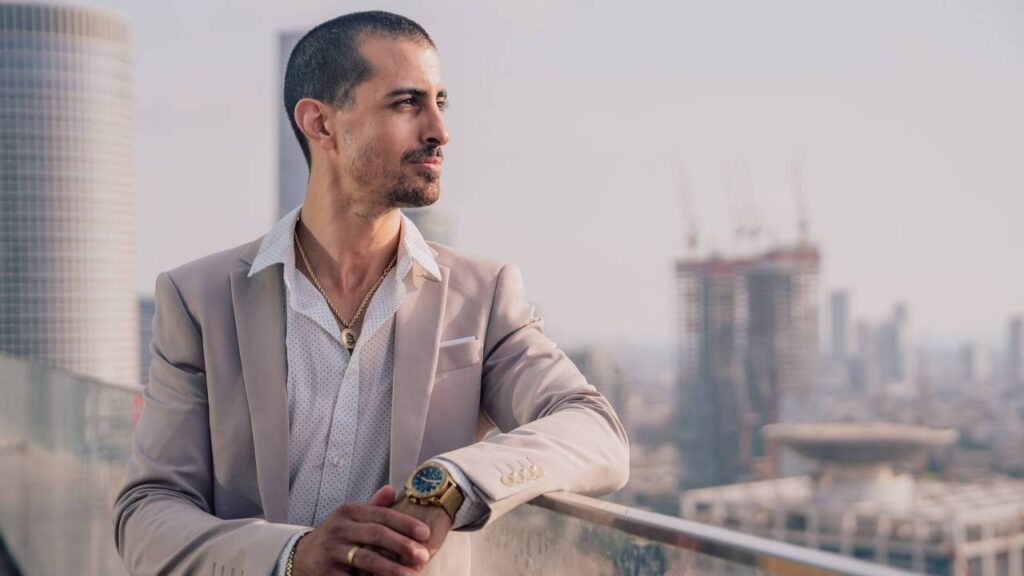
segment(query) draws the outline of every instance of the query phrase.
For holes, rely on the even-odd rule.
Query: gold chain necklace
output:
[[[293,235],[301,257],[309,273],[314,285],[324,298],[328,305],[330,310],[342,325],[341,340],[349,352],[353,350],[359,335],[353,328],[367,306],[372,296],[395,265],[397,261],[397,253],[392,259],[374,285],[368,292],[357,309],[351,321],[345,320],[320,284],[315,273],[308,260],[299,240],[296,228]]]

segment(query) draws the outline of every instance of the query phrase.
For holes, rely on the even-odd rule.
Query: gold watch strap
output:
[[[464,500],[464,496],[456,483],[453,481],[447,491],[438,498],[438,502],[444,509],[454,524],[456,515]]]

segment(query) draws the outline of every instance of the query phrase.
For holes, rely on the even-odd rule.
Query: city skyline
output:
[[[812,237],[823,249],[820,301],[831,288],[848,288],[857,317],[882,318],[895,302],[907,302],[926,340],[1003,342],[1007,317],[1021,313],[1024,271],[1001,264],[1000,253],[1024,238],[1013,216],[1024,212],[1024,170],[1011,158],[1024,142],[1024,43],[1020,35],[1024,10],[1006,1],[964,6],[871,3],[842,7],[792,1],[767,7],[738,1],[719,6],[576,6],[571,3],[484,5],[355,2],[346,11],[380,6],[419,20],[438,42],[454,106],[448,116],[453,139],[448,151],[441,208],[457,222],[460,248],[517,264],[556,341],[571,344],[620,338],[664,344],[672,343],[672,261],[684,252],[680,192],[683,171],[693,195],[692,210],[711,243],[725,250],[739,212],[753,212],[783,240],[796,234],[796,211],[788,170],[795,159],[801,161]],[[339,13],[328,1],[288,5],[183,2],[170,7],[113,0],[97,3],[123,11],[133,23],[138,131],[138,292],[151,293],[155,273],[256,237],[272,225],[277,207],[276,122],[279,34],[303,29]],[[626,321],[607,322],[609,308],[626,309]],[[598,272],[602,278],[581,291],[577,280]],[[617,71],[618,84],[609,91],[607,70]]]

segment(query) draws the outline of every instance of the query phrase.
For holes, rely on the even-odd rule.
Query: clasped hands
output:
[[[292,575],[297,576],[319,576],[360,573],[382,576],[415,576],[439,550],[451,527],[451,519],[441,507],[415,505],[405,499],[395,502],[395,488],[385,485],[376,492],[366,504],[346,503],[340,506],[322,523],[300,539],[295,550]],[[361,546],[353,555],[349,554],[355,546]],[[352,565],[347,563],[351,555]]]

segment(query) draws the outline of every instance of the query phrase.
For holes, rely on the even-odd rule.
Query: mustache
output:
[[[420,149],[407,152],[403,156],[403,162],[413,162],[429,158],[443,158],[443,152],[440,146],[428,146]]]

